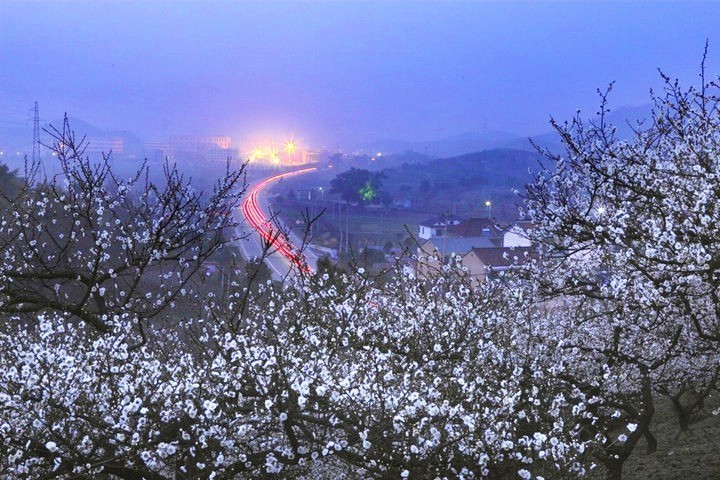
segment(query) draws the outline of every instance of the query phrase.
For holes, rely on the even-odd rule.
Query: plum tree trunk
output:
[[[618,459],[609,459],[605,462],[606,470],[606,480],[622,480],[622,471],[624,463],[624,460]]]
[[[647,452],[648,454],[653,453],[657,451],[657,444],[658,444],[657,440],[654,436],[649,430],[650,429],[646,429],[643,433],[645,439],[647,444]]]
[[[689,429],[689,419],[690,409],[683,406],[678,397],[671,397],[672,403],[678,419],[680,427],[681,432],[687,432]]]

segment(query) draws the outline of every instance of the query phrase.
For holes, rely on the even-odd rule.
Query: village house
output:
[[[425,220],[419,224],[419,229],[418,238],[425,240],[435,237],[445,236],[447,232],[446,230],[448,226],[458,225],[462,220],[461,218],[453,215],[443,215]]]
[[[529,234],[531,233],[533,227],[533,223],[529,221],[519,221],[514,224],[504,231],[502,242],[502,246],[507,248],[512,247],[528,247],[532,246],[532,242],[529,238]]]
[[[460,257],[474,248],[486,249],[496,247],[487,237],[471,237],[467,238],[459,237],[432,237],[421,244],[418,249],[418,273],[424,275],[435,270],[439,269],[441,265],[447,263],[452,255],[456,255]]]
[[[475,217],[471,217],[453,225],[448,225],[447,230],[447,237],[453,237],[476,238],[485,238],[489,239],[494,247],[498,247],[502,246],[503,236],[503,231],[498,227],[493,219]]]
[[[425,221],[420,224],[419,238],[425,240],[418,249],[418,273],[424,275],[439,268],[449,261],[451,254],[463,258],[463,263],[469,270],[471,276],[481,283],[489,273],[501,271],[511,266],[515,257],[525,255],[533,245],[528,235],[534,225],[528,221],[520,221],[506,228],[499,227],[493,219],[476,217],[463,219],[453,216],[439,216]]]
[[[476,286],[486,281],[489,276],[493,275],[529,261],[531,257],[531,249],[528,247],[518,247],[516,248],[472,248],[469,252],[462,256],[461,263],[467,269],[469,278],[471,279],[472,284]]]

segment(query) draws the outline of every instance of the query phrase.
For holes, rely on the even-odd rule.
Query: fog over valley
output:
[[[0,0],[0,480],[663,480],[720,479],[720,7],[716,1],[180,0]]]

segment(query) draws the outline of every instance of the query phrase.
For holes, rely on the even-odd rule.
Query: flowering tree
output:
[[[657,394],[668,396],[676,407],[682,429],[717,381],[720,332],[718,202],[720,109],[715,82],[685,91],[668,80],[666,96],[657,98],[653,122],[630,142],[617,140],[605,119],[605,94],[598,123],[555,124],[568,149],[563,155],[545,154],[555,163],[529,186],[525,207],[535,226],[531,234],[541,253],[539,260],[478,285],[457,262],[433,262],[435,268],[421,275],[401,262],[376,283],[362,269],[299,274],[286,286],[258,282],[259,263],[250,265],[249,277],[227,276],[219,293],[200,280],[190,287],[204,263],[228,238],[241,190],[242,172],[228,172],[207,199],[169,166],[160,185],[150,182],[145,169],[126,182],[115,178],[108,160],[93,165],[67,126],[55,132],[63,176],[45,182],[34,173],[0,207],[0,319],[0,478],[96,478],[134,480],[277,478],[485,478],[556,479],[585,477],[600,463],[610,480],[620,480],[624,462],[643,439],[652,450],[656,443],[650,429]],[[192,302],[170,309],[192,293]]]
[[[347,273],[328,284],[325,276],[303,279],[292,289],[260,288],[261,299],[244,303],[248,289],[237,286],[222,303],[208,300],[204,317],[178,322],[136,350],[131,347],[133,324],[121,315],[109,318],[110,331],[98,337],[92,325],[59,315],[40,315],[36,328],[0,337],[0,344],[16,347],[2,350],[1,363],[13,366],[0,372],[0,466],[7,478],[102,478],[109,475],[122,479],[327,477],[396,478],[572,478],[584,472],[587,439],[582,438],[582,419],[589,417],[584,393],[566,390],[552,376],[558,345],[542,336],[552,320],[516,287],[491,285],[475,290],[457,267],[446,267],[432,286],[400,266],[392,280],[379,289],[362,273]]]
[[[599,120],[587,123],[578,118],[566,124],[553,123],[565,144],[564,154],[544,153],[553,166],[541,172],[528,188],[525,210],[538,227],[531,234],[543,252],[542,266],[534,277],[544,296],[566,305],[571,313],[564,323],[568,335],[566,347],[577,355],[567,358],[573,372],[562,374],[585,393],[598,396],[598,422],[594,427],[606,437],[596,456],[607,466],[608,478],[620,478],[622,463],[644,434],[651,449],[655,446],[648,428],[654,410],[653,395],[659,391],[673,397],[691,389],[707,392],[717,379],[717,346],[720,339],[720,299],[719,294],[720,240],[716,225],[720,220],[718,178],[720,168],[720,111],[717,82],[703,82],[700,89],[684,89],[666,77],[665,96],[653,96],[654,108],[651,122],[630,141],[616,139],[614,127],[606,123],[607,93],[603,94]],[[691,386],[677,380],[692,371]],[[630,433],[621,424],[632,426]]]
[[[457,267],[451,267],[430,286],[406,269],[398,268],[393,280],[378,290],[362,276],[347,275],[339,288],[337,279],[327,285],[329,278],[317,277],[302,288],[288,291],[264,308],[269,364],[274,367],[272,386],[283,388],[268,397],[268,407],[297,439],[283,455],[292,459],[304,454],[319,460],[332,455],[368,478],[472,478],[535,475],[550,471],[554,479],[559,475],[556,464],[575,474],[585,467],[578,459],[586,445],[578,439],[579,417],[584,410],[581,394],[560,392],[549,376],[547,346],[540,342],[544,315],[530,307],[517,290],[495,286],[474,291]]]
[[[107,333],[114,327],[109,320],[116,314],[127,314],[127,320],[136,324],[140,342],[144,342],[145,324],[187,292],[186,284],[203,263],[226,242],[235,225],[230,211],[237,205],[243,190],[243,171],[227,172],[207,199],[195,191],[174,166],[165,164],[163,179],[157,183],[150,181],[147,168],[141,167],[131,179],[123,180],[115,176],[106,157],[99,163],[92,163],[84,154],[85,143],[71,131],[66,120],[61,130],[50,130],[55,142],[51,147],[61,166],[62,174],[52,179],[41,178],[36,165],[32,165],[19,193],[7,198],[0,212],[0,250],[4,253],[0,265],[0,312],[8,318],[17,319],[24,315],[26,321],[44,312],[52,311],[86,323],[98,332]]]

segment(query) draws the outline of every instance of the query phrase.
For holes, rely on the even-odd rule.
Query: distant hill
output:
[[[511,133],[496,131],[488,132],[468,132],[436,140],[426,141],[408,141],[393,139],[380,140],[364,147],[366,150],[395,153],[411,151],[434,157],[448,157],[495,148],[517,139],[519,135]]]
[[[9,121],[11,120],[0,120],[0,149],[5,150],[19,150],[23,152],[28,150],[32,152],[32,143],[33,129],[32,122],[28,123]]]
[[[69,124],[79,138],[86,136],[91,143],[93,138],[123,138],[125,154],[133,154],[137,155],[142,153],[143,142],[138,136],[128,131],[112,130],[98,127],[78,118],[70,117]],[[16,122],[4,120],[0,122],[0,149],[14,150],[22,155],[31,155],[32,151],[33,129],[32,122]],[[44,131],[53,126],[61,130],[63,123],[63,119],[56,119],[41,125],[41,142],[48,144],[53,143],[50,135]]]
[[[641,122],[640,131],[651,125],[652,117],[652,104],[647,104],[642,106],[630,107],[623,107],[611,111],[606,117],[608,122],[617,127],[617,134],[618,138],[630,140],[634,135],[633,128],[638,128],[638,122]]]
[[[524,136],[513,133],[497,131],[483,132],[468,132],[431,141],[409,141],[389,139],[381,140],[364,146],[364,150],[396,153],[412,151],[432,157],[456,157],[467,153],[498,149],[513,149],[531,151],[535,151],[532,141],[538,146],[554,152],[562,151],[562,144],[556,132],[549,130],[535,135]],[[631,126],[636,126],[637,122],[645,120],[645,125],[648,125],[651,117],[651,104],[632,107],[621,107],[616,110],[611,110],[607,117],[607,121],[617,127],[618,138],[629,139],[634,135]],[[593,118],[595,113],[586,115],[581,113],[584,118]],[[558,119],[559,122],[572,119]]]
[[[385,154],[378,157],[362,156],[364,157],[356,157],[352,159],[352,166],[359,168],[364,168],[373,171],[378,171],[390,168],[395,168],[405,164],[413,164],[426,163],[438,157],[435,156],[425,155],[414,151],[404,151],[406,152],[391,154]]]
[[[124,155],[130,155],[141,156],[143,151],[143,143],[142,139],[132,132],[123,130],[112,130],[96,126],[76,117],[71,117],[68,119],[70,128],[75,132],[77,137],[85,136],[87,141],[92,144],[93,138],[100,138],[104,139],[111,138],[122,138],[124,146]],[[52,125],[56,128],[61,129],[63,124],[63,119],[58,119],[48,123],[47,128]]]
[[[399,201],[409,200],[414,208],[423,208],[430,212],[436,213],[446,211],[476,214],[484,210],[484,203],[487,199],[506,210],[495,212],[500,216],[514,217],[515,213],[512,208],[518,199],[513,190],[523,190],[525,185],[533,179],[530,170],[539,171],[542,156],[536,152],[516,149],[493,149],[441,159],[435,159],[417,163],[405,163],[397,167],[384,169],[384,188],[395,199]]]
[[[535,152],[515,149],[494,149],[447,158],[436,159],[415,163],[404,163],[398,167],[382,170],[388,180],[405,181],[412,179],[424,178],[436,184],[442,183],[469,184],[491,184],[497,186],[522,186],[530,178],[529,169],[538,170],[541,156]]]
[[[645,105],[630,107],[623,107],[611,111],[606,117],[606,122],[616,127],[616,134],[618,139],[629,140],[633,139],[634,133],[633,128],[643,129],[650,125],[651,121],[652,105],[647,104]],[[552,152],[563,152],[563,146],[559,136],[556,131],[548,131],[548,132],[532,135],[528,138],[516,138],[509,142],[498,146],[500,147],[517,149],[534,150],[534,148],[530,142],[531,139],[538,146],[547,149]],[[592,119],[596,117],[582,115],[583,119]],[[559,122],[570,121],[573,119],[557,119]]]

